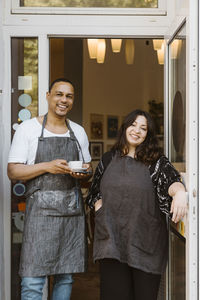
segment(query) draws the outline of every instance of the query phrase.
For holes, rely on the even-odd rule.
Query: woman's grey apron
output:
[[[86,259],[85,219],[81,192],[78,180],[67,174],[54,174],[46,173],[31,180],[27,184],[27,189],[26,212],[19,273],[21,277],[31,277],[55,274],[81,272],[85,271]],[[38,139],[38,146],[36,156],[35,163],[48,162],[57,159],[65,159],[67,162],[73,160],[79,160],[79,152],[77,146],[80,146],[69,124],[67,124],[70,133],[70,137],[44,137],[43,134],[47,116],[46,114],[43,122],[41,135]]]
[[[116,259],[129,265],[147,272],[160,274],[165,269],[167,257],[167,229],[164,215],[162,216],[157,202],[155,198],[154,190],[148,167],[129,156],[121,157],[116,154],[106,169],[101,181],[100,188],[102,198],[103,206],[96,212],[95,219],[94,259],[111,258]]]

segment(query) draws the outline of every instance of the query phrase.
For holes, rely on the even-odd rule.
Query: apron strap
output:
[[[71,128],[70,123],[69,125],[69,120],[66,119],[66,124],[70,132],[70,137],[74,140],[75,140],[78,146],[78,150],[80,151],[82,158],[84,164],[85,162],[82,150],[80,144],[73,131]],[[43,141],[44,137],[44,129],[46,124],[47,118],[47,114],[48,114],[47,112],[44,116],[43,122],[42,124],[42,128],[41,135],[39,139],[41,141]]]
[[[42,124],[42,128],[41,135],[39,139],[41,141],[43,141],[44,135],[44,129],[46,124],[47,118],[47,112],[44,116],[43,123]]]
[[[66,119],[66,123],[68,128],[70,132],[70,137],[74,140],[75,140],[78,146],[78,150],[80,151],[82,158],[84,164],[85,162],[85,160],[83,154],[82,149],[79,142],[70,126],[69,121],[70,120]]]

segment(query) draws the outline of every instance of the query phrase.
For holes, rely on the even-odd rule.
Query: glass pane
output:
[[[157,8],[158,6],[158,0],[20,0],[20,6],[23,7],[103,7],[128,8]]]
[[[170,55],[170,62],[169,60],[170,68],[170,95],[171,117],[171,161],[176,164],[177,169],[182,172],[185,172],[185,149],[186,127],[186,42],[185,25],[179,32],[174,39],[170,45],[169,51]]]
[[[11,116],[11,120],[12,136],[20,123],[27,119],[37,116],[38,112],[38,42],[37,38],[12,38],[11,42],[12,74],[12,93]],[[18,274],[19,268],[19,262],[21,247],[24,220],[25,202],[24,194],[26,189],[25,183],[17,182],[12,184],[11,205],[11,213],[12,217],[11,228],[11,235],[12,239],[11,250],[11,300],[20,300],[20,279]]]
[[[175,231],[174,232],[171,227],[170,237],[171,251],[170,267],[169,265],[170,271],[170,285],[171,289],[169,294],[171,295],[171,300],[185,300],[186,298],[186,271],[185,258],[186,260],[185,251],[185,239],[181,236]]]

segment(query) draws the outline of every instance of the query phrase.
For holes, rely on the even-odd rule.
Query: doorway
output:
[[[111,39],[99,40],[104,44],[105,50],[105,56],[103,62],[98,63],[97,57],[91,55],[89,51],[90,40],[77,38],[61,38],[51,37],[49,40],[50,83],[57,78],[67,77],[75,84],[75,101],[73,109],[69,118],[82,125],[85,129],[89,138],[93,169],[97,166],[100,156],[111,148],[115,141],[116,133],[124,118],[129,112],[137,108],[149,111],[152,115],[156,124],[156,131],[162,147],[164,146],[163,140],[164,132],[164,114],[163,110],[164,94],[164,59],[160,61],[152,39],[121,39],[119,49],[113,51]],[[87,274],[74,274],[75,281],[72,292],[72,300],[82,299],[85,300],[99,300],[99,285],[98,264],[94,264],[92,260],[92,243],[93,239],[91,235],[88,240],[89,256],[89,264]],[[166,292],[165,275],[163,277],[158,299],[163,300],[166,298]],[[93,233],[94,221],[94,215],[88,211],[87,218],[90,233]],[[99,43],[93,39],[91,43]]]
[[[91,58],[88,49],[88,40],[81,38],[60,38],[50,37],[49,42],[49,64],[50,68],[49,77],[49,82],[58,77],[68,77],[75,85],[75,104],[69,118],[83,126],[89,137],[93,168],[97,166],[100,157],[104,152],[108,151],[115,141],[116,133],[124,118],[131,110],[138,108],[149,111],[155,120],[157,134],[163,148],[164,123],[163,118],[164,86],[164,60],[159,63],[157,52],[154,48],[153,39],[122,39],[120,51],[113,52],[111,40],[107,38],[103,42],[106,48],[104,62],[98,63],[96,58]],[[19,55],[12,55],[12,134],[16,129],[19,123],[38,114],[37,108],[39,104],[37,99],[38,87],[38,38],[21,38],[14,37],[12,41],[12,52]],[[12,188],[12,246],[12,299],[20,300],[20,280],[18,276],[18,266],[20,253],[25,203],[24,195],[25,187],[22,183],[16,183]],[[87,274],[76,274],[72,296],[72,300],[82,299],[93,300],[98,300],[99,286],[98,265],[92,263],[92,235],[94,223],[93,216],[89,214],[90,221],[89,226],[90,235],[88,240],[89,250],[89,266]],[[163,279],[158,300],[164,300],[166,296],[165,291],[165,279]],[[88,187],[83,187],[85,194]]]

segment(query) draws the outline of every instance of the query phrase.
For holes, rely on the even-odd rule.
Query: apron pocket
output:
[[[41,214],[44,216],[75,216],[82,215],[82,202],[81,204],[82,199],[81,192],[76,188],[73,189],[69,191],[58,191],[60,190],[52,191],[39,191],[35,194],[38,208],[39,208],[39,214]]]
[[[94,235],[97,241],[98,240],[102,240],[107,239],[109,238],[109,234],[107,229],[106,226],[104,219],[104,214],[102,214],[103,212],[103,205],[102,207],[98,209],[95,213],[95,231]]]
[[[155,252],[159,237],[161,230],[162,225],[160,221],[150,215],[144,215],[140,214],[136,222],[134,222],[132,238],[132,245],[143,251],[147,253],[152,254]]]

